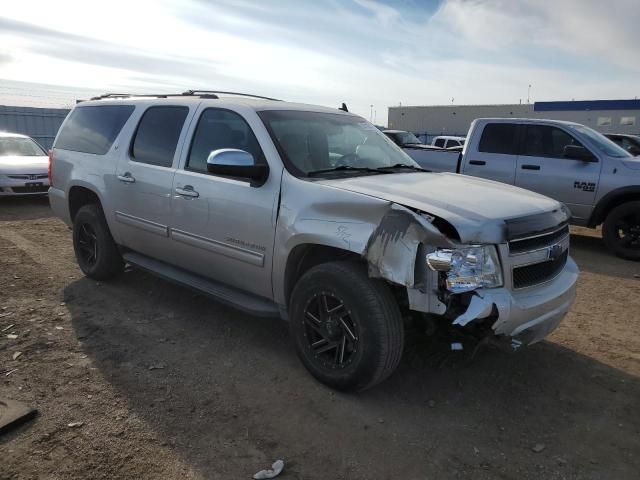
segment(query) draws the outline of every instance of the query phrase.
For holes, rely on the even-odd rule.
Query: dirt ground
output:
[[[142,272],[131,269],[113,283],[100,283],[83,277],[74,261],[69,230],[49,212],[46,199],[0,199],[0,397],[22,401],[39,409],[38,417],[0,437],[0,479],[175,479],[247,479],[280,457],[286,462],[281,479],[637,479],[640,471],[640,285],[640,265],[609,256],[595,232],[574,230],[571,252],[582,270],[577,300],[561,327],[546,341],[513,355],[487,350],[470,362],[459,353],[435,354],[439,346],[410,341],[399,370],[381,386],[356,396],[332,392],[308,375],[295,355],[284,322],[251,317]]]

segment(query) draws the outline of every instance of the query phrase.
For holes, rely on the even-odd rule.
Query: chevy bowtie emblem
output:
[[[555,260],[559,258],[562,254],[563,253],[563,249],[561,245],[560,244],[556,244],[549,248],[549,257],[547,257],[551,260]]]

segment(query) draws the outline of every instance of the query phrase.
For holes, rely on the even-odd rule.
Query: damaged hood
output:
[[[319,182],[325,185],[375,197],[386,200],[442,218],[452,224],[458,232],[463,243],[501,243],[514,236],[509,234],[509,224],[517,226],[517,237],[528,232],[540,231],[568,220],[567,210],[557,201],[536,193],[494,181],[452,173],[398,173],[387,175],[375,175],[325,180]],[[527,218],[536,219],[528,223]]]

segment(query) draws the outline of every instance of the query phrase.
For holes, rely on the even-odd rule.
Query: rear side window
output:
[[[437,147],[443,148],[445,144],[445,140],[443,139],[437,139],[434,145]]]
[[[523,155],[531,156],[555,158],[564,158],[564,150],[565,146],[570,145],[583,146],[565,131],[555,127],[540,125],[528,125],[526,128],[526,133],[523,151]]]
[[[193,139],[187,163],[187,169],[207,174],[207,158],[212,151],[220,149],[229,148],[244,150],[252,155],[257,163],[266,164],[263,153],[253,132],[245,120],[238,114],[228,110],[209,108],[204,111],[199,120]]]
[[[187,107],[168,106],[166,107],[152,107],[146,110],[140,121],[132,144],[130,153],[133,160],[138,162],[167,167],[172,165],[180,134],[189,111]]]
[[[516,154],[516,141],[517,125],[504,123],[486,124],[483,130],[479,145],[479,151],[484,153],[507,154]]]
[[[55,148],[100,155],[106,154],[135,108],[131,105],[103,105],[99,106],[93,106],[77,107],[70,115],[58,137]]]

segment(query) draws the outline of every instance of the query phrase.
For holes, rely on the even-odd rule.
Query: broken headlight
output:
[[[446,277],[447,290],[453,293],[460,293],[474,290],[480,288],[491,288],[503,286],[503,282],[500,264],[496,249],[493,245],[483,245],[449,249],[438,249],[426,256],[427,265],[434,271],[443,272]]]

